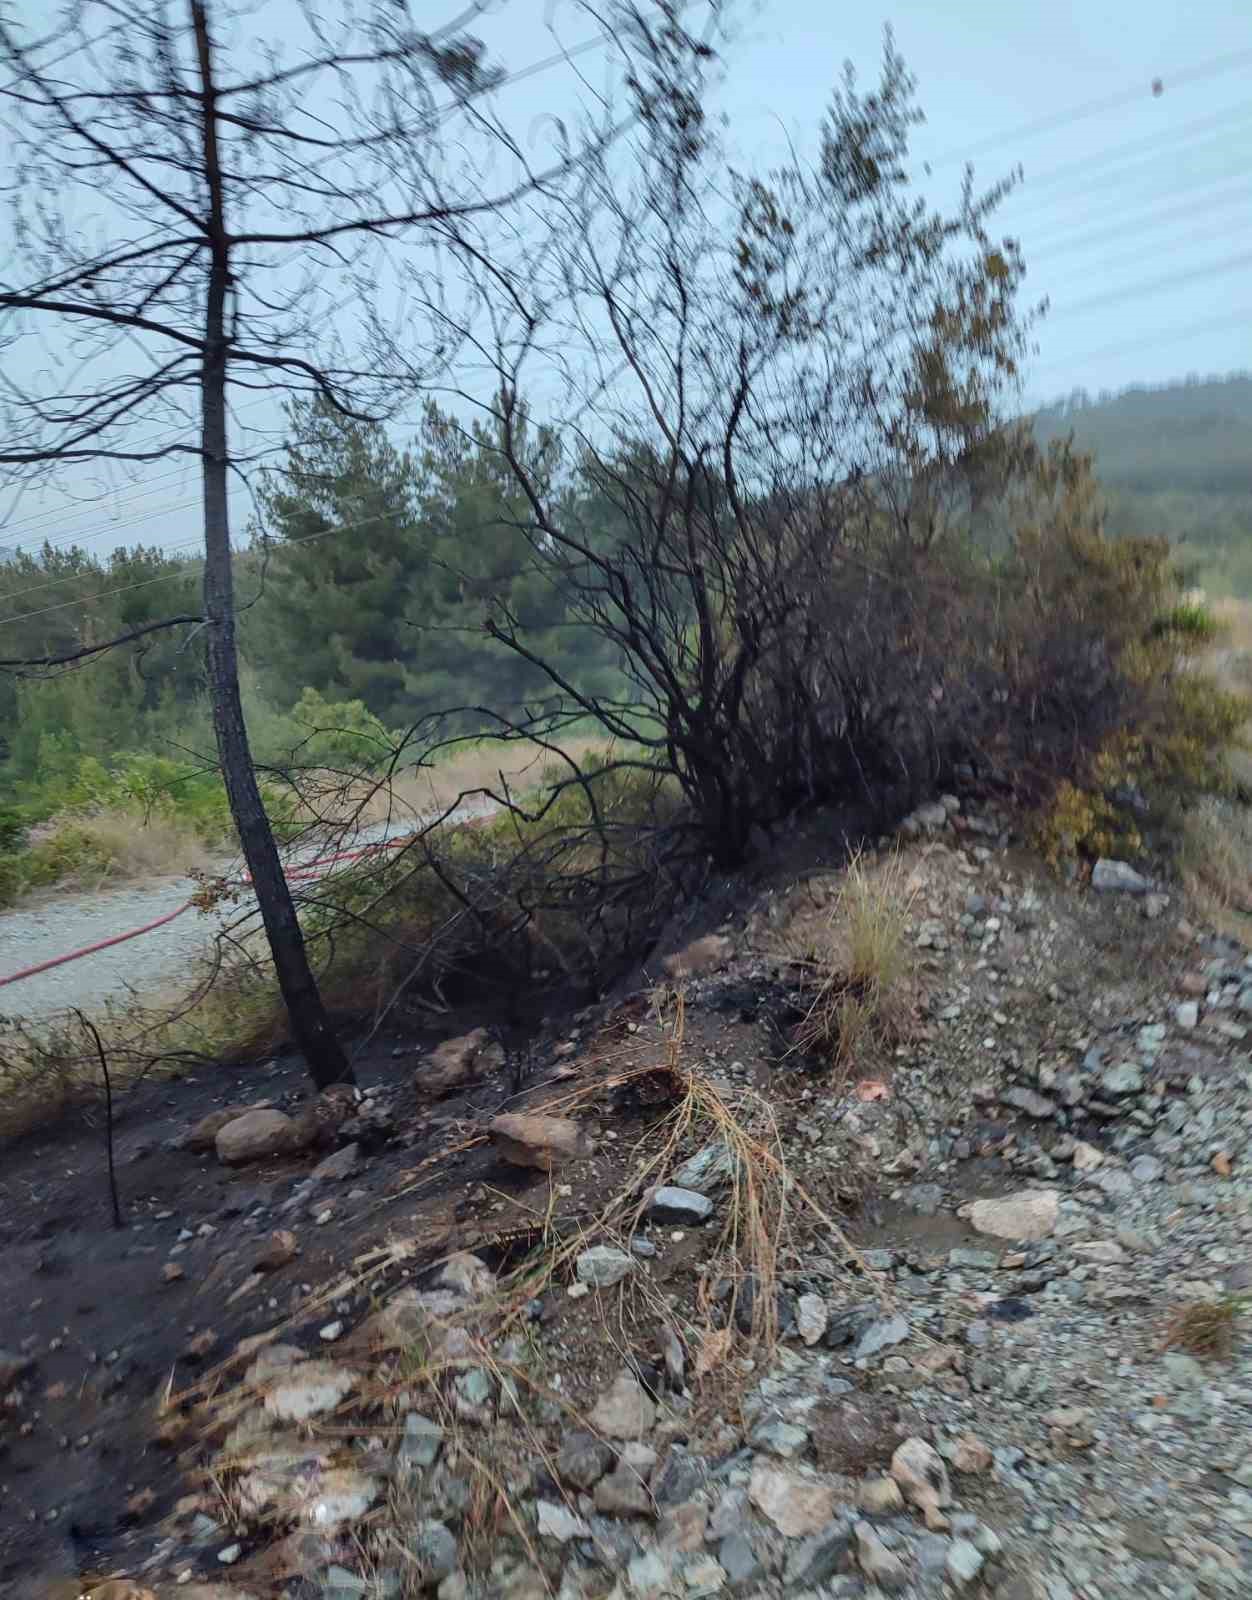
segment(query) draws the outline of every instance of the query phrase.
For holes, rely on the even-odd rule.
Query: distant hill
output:
[[[1191,378],[1161,387],[1135,387],[1117,394],[1077,392],[1035,413],[1035,430],[1044,442],[1073,432],[1078,447],[1093,453],[1108,502],[1110,531],[1122,534],[1164,534],[1175,544],[1193,579],[1215,593],[1252,597],[1252,375],[1239,375],[1218,379]]]

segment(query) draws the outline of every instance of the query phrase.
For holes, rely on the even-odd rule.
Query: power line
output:
[[[1117,357],[1203,334],[1238,327],[1246,331],[1252,324],[1252,304],[1244,310],[1194,323],[1182,328],[1176,328],[1147,341],[1141,339],[1108,346],[1085,352],[1077,357],[1057,357],[1040,365],[1035,371],[1046,371],[1053,368],[1080,366],[1093,360]]]
[[[1150,152],[1163,144],[1176,149],[1179,140],[1191,134],[1220,127],[1237,114],[1245,116],[1252,111],[1252,104],[1241,104],[1211,115],[1107,148],[1096,162],[1086,157],[1048,170],[1039,176],[1027,173],[1024,181],[1026,190],[1034,192],[1070,178],[1089,174],[1092,169],[1131,154]]]
[[[1110,192],[1141,190],[1143,185],[1160,175],[1160,164],[1158,160],[1145,162],[1139,167],[1097,173],[1091,182],[1060,193],[1043,207],[1028,211],[1024,222],[1046,219],[1063,206],[1072,208],[1075,203],[1088,202]],[[1178,181],[1159,191],[1167,196],[1189,186],[1193,187],[1220,182],[1246,167],[1246,160],[1243,167],[1227,165],[1215,174],[1195,173],[1180,162],[1178,171],[1169,175]],[[1180,152],[1180,156],[1194,155],[1211,149],[1216,155],[1229,156],[1230,141],[1228,136],[1219,136],[1204,146],[1194,146]],[[1136,193],[1129,203],[1138,203],[1144,196]],[[1023,198],[1028,197],[1028,190],[1022,189]]]
[[[971,148],[946,154],[925,164],[929,170],[971,160],[980,155],[991,153],[1007,143],[1016,144],[1044,133],[1055,131],[1091,117],[1141,103],[1147,97],[1156,97],[1156,84],[1172,88],[1185,87],[1243,67],[1252,66],[1252,49],[1221,55],[1169,76],[1143,82],[1130,89],[1074,107],[1069,110],[1023,124],[1008,132],[982,141]]]
[[[0,626],[27,620],[70,607],[91,605],[118,594],[128,593],[185,575],[192,566],[204,567],[206,560],[195,563],[187,563],[179,573],[168,573],[124,585],[89,596],[76,598],[15,616],[0,618]],[[390,513],[382,513],[365,519],[338,525],[296,538],[283,540],[276,548],[279,552],[291,546],[303,545],[334,534],[356,531],[388,520]],[[244,558],[255,555],[255,550],[238,553]],[[194,546],[173,547],[190,548]]]
[[[129,25],[124,22],[119,22],[106,29],[94,38],[82,40],[71,46],[46,62],[36,64],[36,70],[41,74],[81,51],[94,47]],[[0,95],[9,93],[23,82],[23,77],[20,75],[0,88]],[[39,45],[27,47],[27,49],[38,49]]]
[[[1041,259],[1045,261],[1054,256],[1071,252],[1108,239],[1121,239],[1139,232],[1140,228],[1129,228],[1124,222],[1115,224],[1080,235],[1057,236],[1056,242],[1047,239],[1040,247],[1037,241],[1032,243],[1028,256],[1028,265],[1034,265]],[[1141,220],[1146,225],[1154,226],[1210,210],[1219,198],[1211,195],[1198,202],[1146,214]],[[1234,181],[1241,183],[1247,171],[1252,171],[1251,165],[1238,173]],[[1241,198],[1249,193],[1244,186],[1240,191]]]
[[[1199,278],[1207,278],[1252,265],[1252,252],[1245,252],[1215,263],[1150,280],[1127,288],[1089,297],[1085,300],[1061,306],[1056,314],[1058,318],[1086,313],[1102,307],[1148,296]]]

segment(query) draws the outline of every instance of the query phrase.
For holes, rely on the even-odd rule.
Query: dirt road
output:
[[[124,999],[129,991],[156,992],[181,980],[224,925],[245,921],[248,928],[256,926],[256,901],[244,893],[236,903],[205,913],[193,908],[166,925],[131,940],[0,988],[0,1014],[43,1019],[72,1006],[95,1007],[110,999]],[[28,901],[0,915],[0,978],[158,920],[185,903],[198,887],[195,879],[180,877],[89,892],[56,893]],[[414,823],[377,825],[360,831],[337,848],[356,849],[408,833]],[[297,866],[317,859],[326,846],[306,843],[288,853],[289,865]],[[236,858],[223,860],[220,871],[229,878],[240,874],[242,862]],[[483,813],[482,805],[465,807],[466,818]]]

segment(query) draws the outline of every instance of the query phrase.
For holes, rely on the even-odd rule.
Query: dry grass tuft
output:
[[[1250,1296],[1228,1295],[1219,1299],[1193,1302],[1179,1308],[1170,1318],[1161,1341],[1161,1349],[1181,1349],[1198,1357],[1229,1359],[1233,1353],[1238,1320],[1252,1302]]]
[[[484,740],[467,743],[430,765],[402,767],[386,780],[363,776],[353,777],[325,769],[302,772],[296,784],[296,821],[306,824],[366,828],[384,823],[417,824],[447,812],[461,795],[506,786],[514,795],[540,788],[553,759],[553,749],[529,740]],[[582,765],[590,758],[611,752],[614,747],[602,738],[578,737],[558,741],[565,756]]]
[[[671,1172],[677,1156],[716,1139],[725,1142],[729,1171],[717,1205],[723,1228],[702,1260],[700,1283],[679,1312],[668,1288],[645,1270],[631,1273],[618,1288],[585,1300],[580,1315],[598,1318],[598,1340],[627,1366],[649,1332],[658,1329],[686,1348],[686,1383],[699,1414],[729,1416],[746,1384],[757,1380],[776,1334],[776,1292],[780,1261],[796,1255],[797,1223],[802,1217],[853,1254],[836,1222],[822,1211],[790,1172],[770,1105],[752,1091],[728,1091],[688,1068],[683,996],[664,991],[653,998],[663,1037],[615,1037],[581,1066],[579,1078],[552,1085],[545,1113],[589,1117],[641,1084],[667,1084],[669,1097],[635,1146],[619,1189],[569,1227],[560,1220],[571,1204],[555,1179],[533,1214],[535,1243],[528,1256],[502,1275],[490,1298],[411,1334],[399,1323],[386,1349],[373,1337],[344,1341],[338,1359],[367,1364],[358,1395],[316,1426],[321,1439],[348,1459],[400,1437],[404,1411],[415,1407],[445,1430],[440,1468],[431,1475],[393,1475],[386,1507],[357,1528],[358,1566],[367,1573],[400,1568],[405,1600],[415,1600],[426,1580],[412,1546],[411,1529],[424,1518],[442,1515],[439,1484],[450,1475],[464,1486],[459,1558],[470,1571],[486,1571],[503,1538],[516,1539],[538,1571],[545,1567],[520,1507],[517,1486],[539,1460],[556,1482],[552,1421],[560,1416],[570,1429],[589,1424],[569,1381],[571,1356],[564,1351],[556,1379],[549,1352],[533,1339],[526,1305],[535,1296],[571,1281],[575,1256],[591,1243],[612,1242],[628,1249],[651,1186]],[[421,1238],[420,1227],[412,1241],[394,1240],[357,1259],[345,1275],[185,1390],[163,1396],[162,1415],[190,1418],[189,1438],[203,1423],[219,1437],[250,1405],[248,1393],[230,1383],[263,1343],[281,1339],[296,1322],[307,1324],[343,1296],[367,1297],[378,1309],[419,1260],[423,1277],[434,1253],[455,1243]],[[488,1375],[494,1396],[487,1427],[462,1415],[456,1380],[472,1369]],[[476,1137],[432,1155],[414,1175],[413,1193],[446,1180],[447,1164]],[[216,1485],[229,1524],[245,1532],[250,1521],[235,1499],[235,1471],[226,1466]],[[751,1283],[752,1317],[741,1301]]]
[[[107,881],[146,879],[175,876],[183,877],[211,870],[220,853],[215,854],[189,826],[174,818],[154,815],[142,821],[132,813],[106,811],[86,818],[74,824],[93,844],[100,855],[108,860]]]
[[[1191,808],[1183,818],[1179,844],[1179,864],[1187,894],[1203,919],[1218,929],[1238,937],[1247,937],[1252,917],[1252,810],[1214,798],[1207,798]]]
[[[906,935],[918,889],[899,853],[873,863],[860,853],[851,860],[834,904],[824,923],[808,931],[806,948],[789,951],[791,959],[805,974],[811,997],[806,1015],[795,1031],[795,1049],[824,1057],[839,1071],[844,1073],[863,1050],[892,1041],[903,1030],[911,1003]]]

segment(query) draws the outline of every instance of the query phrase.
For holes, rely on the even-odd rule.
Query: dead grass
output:
[[[87,817],[73,824],[109,862],[107,880],[135,880],[174,876],[189,876],[198,871],[209,871],[218,857],[189,826],[173,818],[157,816],[142,821],[132,813],[109,811]]]
[[[850,861],[832,907],[822,922],[808,924],[798,948],[794,942],[788,956],[804,972],[810,997],[807,1013],[795,1031],[795,1049],[827,1058],[835,1070],[844,1073],[863,1050],[892,1041],[904,1028],[911,1002],[906,935],[919,888],[902,856],[896,852],[876,862],[859,853]]]
[[[1215,798],[1205,798],[1189,809],[1183,818],[1179,844],[1179,865],[1189,899],[1203,920],[1221,931],[1245,939],[1252,930],[1252,811],[1245,807]]]
[[[403,768],[384,782],[364,777],[347,780],[339,773],[315,770],[300,777],[297,821],[312,824],[344,825],[365,828],[386,823],[418,823],[446,812],[461,795],[488,789],[499,791],[505,786],[516,793],[539,787],[554,758],[552,750],[530,740],[506,741],[485,739],[460,747],[452,754],[428,766]],[[581,763],[589,757],[608,753],[613,747],[604,738],[580,737],[559,740],[560,749],[572,760]]]
[[[1252,1297],[1244,1295],[1228,1295],[1217,1299],[1193,1302],[1179,1308],[1170,1319],[1161,1341],[1161,1349],[1181,1349],[1198,1357],[1229,1359],[1233,1353],[1239,1319],[1252,1304]]]
[[[622,1155],[621,1175],[576,1232],[556,1226],[578,1192],[577,1169],[554,1176],[534,1217],[539,1238],[531,1254],[503,1275],[491,1297],[407,1337],[397,1323],[389,1341],[359,1331],[338,1346],[335,1359],[359,1366],[363,1376],[356,1395],[312,1428],[331,1458],[359,1464],[388,1454],[403,1433],[404,1412],[415,1408],[445,1430],[441,1466],[424,1475],[392,1475],[388,1503],[354,1528],[355,1566],[368,1575],[399,1568],[406,1600],[427,1590],[411,1531],[422,1519],[442,1517],[439,1485],[450,1478],[463,1484],[459,1557],[467,1571],[485,1572],[505,1540],[523,1551],[539,1573],[546,1564],[521,1506],[536,1462],[557,1482],[554,1440],[587,1423],[588,1371],[603,1359],[627,1367],[650,1332],[667,1329],[685,1349],[690,1428],[733,1415],[745,1388],[760,1377],[777,1334],[775,1303],[779,1263],[798,1246],[801,1222],[857,1259],[835,1219],[822,1210],[790,1171],[771,1105],[751,1090],[729,1090],[689,1068],[682,993],[657,992],[648,1039],[614,1031],[580,1064],[578,1078],[550,1085],[543,1112],[599,1120],[620,1090],[646,1091],[665,1100],[657,1119]],[[555,1350],[533,1338],[526,1305],[538,1293],[565,1293],[577,1254],[591,1243],[614,1242],[628,1249],[651,1186],[670,1172],[677,1157],[711,1140],[722,1140],[729,1158],[728,1182],[717,1198],[721,1229],[700,1252],[695,1287],[638,1269],[618,1287],[582,1300],[575,1324]],[[219,1440],[256,1402],[237,1378],[260,1349],[319,1317],[340,1299],[364,1297],[379,1309],[420,1264],[419,1283],[459,1241],[426,1237],[416,1208],[413,1239],[394,1238],[358,1257],[346,1273],[179,1393],[167,1384],[159,1399],[160,1423],[191,1470],[206,1437]],[[202,1480],[219,1519],[241,1536],[256,1532],[257,1517],[246,1515],[234,1482],[247,1463],[219,1459]],[[458,1411],[456,1381],[473,1369],[489,1376],[495,1395],[487,1427]],[[463,1139],[427,1159],[414,1175],[412,1197],[446,1181],[446,1163],[467,1147]],[[753,1284],[753,1318],[735,1318],[736,1296]]]

